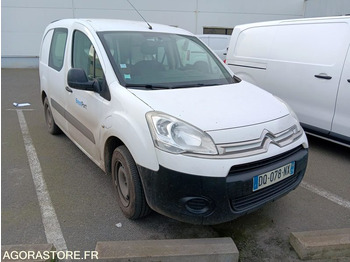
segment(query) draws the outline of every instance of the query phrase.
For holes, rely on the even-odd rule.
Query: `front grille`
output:
[[[235,199],[231,199],[231,203],[233,210],[238,211],[243,211],[254,207],[273,199],[273,198],[291,190],[291,188],[298,184],[297,182],[299,177],[298,173],[288,178],[268,187],[252,193],[248,195],[237,197]]]
[[[294,125],[289,128],[278,133],[273,133],[266,129],[263,130],[260,137],[256,139],[252,140],[245,141],[232,143],[222,144],[216,144],[219,151],[220,157],[233,158],[245,157],[260,154],[267,152],[270,144],[274,144],[281,148],[288,145],[292,143],[301,137],[304,131],[298,125]]]
[[[235,175],[242,172],[255,170],[282,160],[292,155],[297,153],[299,151],[303,150],[303,149],[302,145],[298,147],[293,149],[282,154],[269,158],[254,162],[235,166],[232,167],[229,172],[229,176],[231,175]]]

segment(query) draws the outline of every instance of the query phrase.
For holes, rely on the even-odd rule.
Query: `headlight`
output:
[[[176,118],[160,112],[150,112],[145,115],[150,129],[155,146],[164,151],[176,154],[185,153],[209,154],[213,155],[218,153],[214,143],[209,135],[197,128],[187,123]]]

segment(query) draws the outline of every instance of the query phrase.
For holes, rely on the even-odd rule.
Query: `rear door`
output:
[[[341,140],[345,142],[350,143],[350,51],[349,49],[347,56],[342,73],[337,98],[336,108],[333,122],[332,127],[332,134]]]

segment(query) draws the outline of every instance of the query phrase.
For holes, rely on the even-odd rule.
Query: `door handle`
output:
[[[313,75],[317,78],[329,80],[333,78],[332,77],[327,75],[320,74],[318,75]]]
[[[71,93],[74,91],[69,87],[67,86],[65,87],[66,91],[67,91]]]

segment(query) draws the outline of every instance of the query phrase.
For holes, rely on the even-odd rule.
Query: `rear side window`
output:
[[[49,59],[49,66],[53,68],[58,71],[59,71],[63,68],[65,50],[68,31],[67,29],[62,28],[58,28],[54,30],[51,44],[50,48]]]

